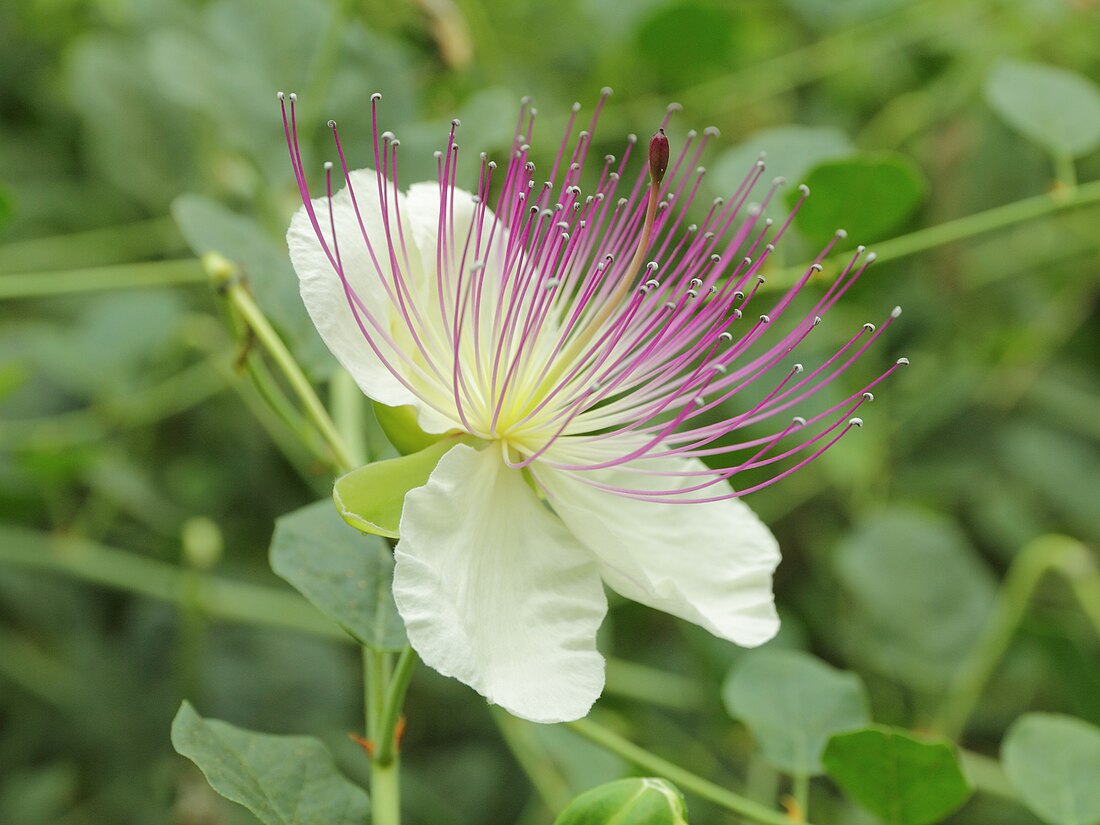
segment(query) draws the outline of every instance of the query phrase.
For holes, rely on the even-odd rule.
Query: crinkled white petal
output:
[[[425,485],[406,494],[395,558],[394,595],[411,643],[425,663],[443,674],[456,677],[516,716],[539,722],[558,722],[584,717],[603,688],[604,663],[595,646],[595,636],[608,606],[594,558],[539,500],[520,473],[505,467],[497,444],[480,452],[460,444],[444,456]]]
[[[330,350],[367,396],[390,406],[414,405],[421,427],[431,432],[444,432],[456,427],[452,400],[438,382],[429,379],[424,359],[396,302],[387,294],[383,278],[394,296],[391,243],[404,280],[415,297],[424,295],[425,274],[418,248],[411,240],[401,247],[397,221],[399,216],[406,238],[414,232],[413,221],[404,196],[390,193],[389,234],[379,202],[377,176],[373,170],[359,170],[349,173],[362,224],[361,228],[347,187],[333,194],[332,209],[337,236],[334,245],[327,197],[311,201],[324,239],[335,259],[337,247],[344,275],[364,307],[360,312],[363,329],[356,320],[343,283],[322,246],[304,206],[293,216],[287,236],[290,258],[299,277],[301,296],[315,325]],[[421,344],[449,367],[439,330],[420,329]],[[391,368],[417,391],[410,390],[392,373]],[[368,313],[376,321],[381,333],[367,317]],[[421,397],[430,398],[433,404],[423,404]]]
[[[772,575],[780,559],[777,543],[768,529],[739,498],[710,503],[656,503],[628,498],[594,488],[566,472],[540,466],[536,476],[549,493],[551,505],[577,537],[597,555],[604,580],[623,596],[698,624],[718,636],[750,648],[773,638],[779,627],[772,590]],[[631,489],[668,490],[702,482],[700,477],[661,476],[619,469],[592,472],[600,482]],[[639,460],[628,466],[643,469],[702,470],[706,467],[698,460],[676,459],[672,460]]]

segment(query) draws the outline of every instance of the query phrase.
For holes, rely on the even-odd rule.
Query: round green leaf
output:
[[[952,677],[962,657],[971,649],[986,620],[996,592],[996,582],[958,527],[946,518],[919,510],[899,507],[885,510],[863,522],[841,542],[834,557],[834,570],[850,601],[842,624],[851,654],[884,673],[926,689],[937,690]]]
[[[687,825],[687,810],[682,796],[676,788],[665,780],[656,778],[632,778],[609,783],[592,789],[578,796],[555,821],[553,825]]]
[[[711,173],[711,185],[723,195],[733,193],[753,168],[763,151],[766,168],[765,181],[781,175],[792,183],[799,183],[813,166],[823,161],[841,158],[853,154],[854,148],[845,133],[833,127],[812,127],[790,125],[760,130],[750,135],[734,147],[722,153],[709,168]]]
[[[368,821],[369,803],[367,795],[338,772],[331,754],[322,742],[311,737],[260,734],[241,729],[221,721],[204,719],[185,701],[173,721],[171,733],[172,744],[180,754],[190,759],[200,768],[210,784],[219,794],[246,807],[265,825],[360,825]]]
[[[338,623],[361,643],[380,650],[402,650],[406,644],[404,625],[394,603],[392,593],[393,555],[384,541],[376,536],[365,536],[353,530],[344,522],[331,501],[326,499],[295,511],[278,519],[270,548],[270,563],[275,573],[286,580],[323,612]]]
[[[1019,132],[1057,156],[1077,157],[1088,153],[1100,146],[1100,88],[1087,78],[1075,72],[1046,65],[1010,60],[999,63],[990,73],[985,84],[985,97],[989,104],[1004,121]]]
[[[829,775],[841,789],[862,806],[881,817],[889,825],[931,825],[962,805],[971,795],[972,789],[962,770],[953,744],[946,740],[920,740],[901,730],[882,726],[873,726],[861,730],[837,734],[829,740],[822,758]]]
[[[793,775],[811,776],[822,773],[821,754],[829,737],[839,731],[862,727],[870,722],[867,698],[863,684],[857,675],[837,670],[808,654],[791,650],[761,650],[748,655],[730,673],[723,688],[723,699],[730,714],[744,722],[759,743],[765,759],[780,770]]]
[[[1094,825],[1100,821],[1100,728],[1073,717],[1054,714],[1032,713],[1021,717],[1009,729],[1002,745],[1001,754],[1005,769],[1025,804],[1039,817],[1052,825]]]
[[[866,243],[881,239],[903,224],[921,203],[926,195],[927,185],[921,172],[909,158],[896,153],[864,153],[850,158],[819,163],[807,175],[805,181],[811,192],[795,218],[795,225],[808,240],[822,244],[828,241],[839,228],[848,231],[849,244]],[[793,206],[802,195],[796,188],[787,194],[787,204]]]

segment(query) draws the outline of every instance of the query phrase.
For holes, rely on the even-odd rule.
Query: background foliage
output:
[[[729,193],[761,149],[772,171],[815,190],[779,263],[804,262],[839,222],[883,256],[833,314],[821,348],[900,303],[906,312],[838,394],[905,354],[913,364],[880,392],[862,431],[798,475],[751,498],[785,548],[776,588],[785,627],[769,653],[745,654],[695,628],[632,604],[615,605],[600,645],[613,659],[597,719],[664,756],[767,805],[808,778],[811,817],[816,822],[1090,823],[1100,819],[1097,797],[1051,794],[1072,771],[1051,772],[1051,757],[1068,748],[1089,766],[1099,762],[1100,672],[1095,544],[1100,537],[1100,325],[1100,194],[1100,10],[1094,0],[686,0],[518,2],[514,0],[25,0],[0,6],[0,610],[0,821],[38,825],[253,823],[247,811],[218,797],[169,743],[170,721],[184,696],[204,715],[258,731],[322,737],[349,778],[362,780],[367,762],[346,733],[362,728],[357,650],[267,568],[275,518],[326,496],[332,477],[314,433],[302,441],[237,368],[238,346],[194,255],[214,249],[242,263],[255,296],[316,382],[347,392],[300,306],[281,238],[297,198],[273,93],[300,93],[308,166],[326,159],[326,118],[338,119],[355,165],[368,165],[369,93],[383,91],[383,123],[401,137],[405,183],[430,177],[451,117],[462,118],[462,147],[499,153],[509,145],[520,95],[534,95],[540,112],[535,151],[550,156],[574,98],[590,108],[604,84],[616,88],[596,138],[601,151],[620,152],[625,133],[649,134],[673,99],[684,105],[670,133],[716,125],[722,133],[707,157],[709,196]],[[412,683],[404,745],[407,819],[414,823],[547,823],[582,789],[629,774],[626,763],[563,729],[534,727],[494,714],[471,691],[422,669]],[[960,737],[973,797],[896,816],[857,782],[859,736],[931,770],[943,746],[915,741],[901,729]],[[819,744],[790,743],[753,692],[763,673],[792,673],[836,699],[832,708],[790,695]],[[693,825],[739,821],[688,793]],[[335,618],[361,633],[387,633],[353,612]],[[363,436],[372,457],[391,451],[374,425]],[[824,743],[837,721],[875,727]],[[950,756],[940,800],[960,796]],[[982,223],[949,223],[1005,205]],[[259,386],[280,386],[253,360]],[[994,759],[1007,732],[1004,772]]]

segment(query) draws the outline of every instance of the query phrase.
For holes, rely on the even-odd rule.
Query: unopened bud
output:
[[[670,150],[668,138],[661,127],[651,140],[649,150],[649,161],[651,178],[654,184],[659,185],[662,181],[668,166]]]

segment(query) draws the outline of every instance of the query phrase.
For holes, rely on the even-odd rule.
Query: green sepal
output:
[[[554,825],[657,825],[688,825],[686,805],[678,789],[665,780],[657,778],[631,778],[608,783],[589,790],[577,797],[555,820]]]
[[[444,439],[448,438],[448,434],[434,434],[425,432],[418,425],[416,408],[410,405],[398,406],[388,406],[372,400],[372,409],[379,425],[395,449],[403,455],[410,455],[422,451]]]
[[[399,537],[399,526],[405,495],[410,490],[423,486],[443,455],[459,442],[454,438],[446,438],[414,453],[393,459],[370,463],[341,476],[334,484],[333,497],[339,513],[348,524],[363,532],[395,539]]]

